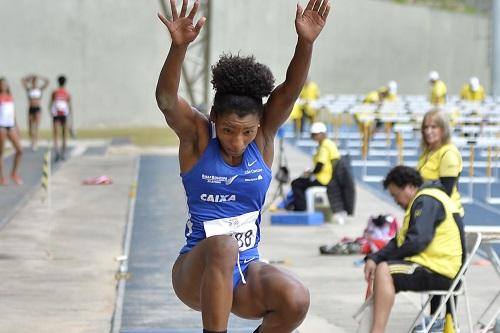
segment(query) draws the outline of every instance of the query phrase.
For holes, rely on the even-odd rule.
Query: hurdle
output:
[[[499,147],[498,145],[500,144],[499,140],[493,140],[494,142],[488,145],[487,150],[487,163],[486,174],[490,181],[486,183],[486,192],[485,201],[490,204],[500,204],[500,197],[493,197],[491,193],[492,183],[497,179],[498,173],[498,167],[497,162],[498,164]],[[492,151],[493,145],[495,148],[495,176],[493,175],[492,168]]]
[[[401,166],[404,162],[404,142],[403,133],[406,133],[413,132],[413,125],[409,124],[400,124],[398,123],[394,125],[394,131],[396,134],[396,145],[398,153],[398,162]]]
[[[469,156],[469,176],[467,180],[465,176],[461,179],[465,182],[469,182],[468,183],[469,192],[467,197],[462,197],[461,200],[462,203],[471,203],[474,201],[473,194],[473,188],[474,168],[475,148],[474,146],[476,142],[475,140],[472,140],[468,141],[470,153]]]
[[[493,146],[497,147],[500,142],[498,139],[485,137],[487,138],[481,138],[466,140],[465,144],[469,146],[469,159],[468,163],[464,163],[464,166],[468,165],[469,171],[468,177],[460,177],[459,182],[462,183],[467,183],[469,191],[468,196],[462,198],[463,203],[474,203],[473,192],[474,183],[479,183],[486,184],[486,195],[485,199],[488,203],[492,203],[496,202],[496,198],[491,197],[491,184],[496,181],[496,177],[493,176],[492,169],[491,147]],[[489,151],[486,156],[488,161],[475,163],[476,152],[476,148],[485,148]],[[486,167],[486,176],[482,177],[475,177],[475,166]],[[463,146],[465,140],[456,139],[452,140],[458,145]],[[500,197],[498,201],[500,205]]]

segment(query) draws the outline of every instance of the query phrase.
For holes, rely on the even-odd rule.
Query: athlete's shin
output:
[[[233,272],[236,261],[238,257],[238,249],[236,241],[231,236],[214,236],[206,239],[205,267],[201,283],[201,307],[203,324],[205,329],[216,331],[224,331],[227,327],[228,320],[233,301]]]

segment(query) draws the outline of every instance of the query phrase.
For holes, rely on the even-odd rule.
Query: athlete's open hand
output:
[[[183,0],[182,6],[180,14],[178,14],[175,4],[175,0],[170,0],[172,16],[172,20],[170,21],[160,14],[157,15],[165,25],[169,31],[173,44],[178,45],[188,44],[195,40],[204,25],[206,18],[202,16],[194,26],[193,22],[194,18],[199,7],[199,0],[196,0],[189,14],[186,17],[188,0]]]
[[[305,9],[297,3],[297,7],[295,25],[298,36],[304,40],[313,43],[324,27],[330,8],[329,0],[310,0]]]

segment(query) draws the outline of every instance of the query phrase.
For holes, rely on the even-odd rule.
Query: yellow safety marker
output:
[[[42,188],[46,191],[48,191],[49,183],[49,172],[50,174],[49,165],[49,160],[50,160],[49,156],[49,152],[47,149],[47,151],[44,155],[44,159],[42,169],[42,177],[41,182]]]
[[[137,190],[137,183],[138,182],[134,181],[131,186],[129,192],[129,197],[132,198],[136,198]]]
[[[45,191],[46,196],[44,197],[46,198],[49,209],[51,208],[51,183],[50,185],[51,177],[51,149],[50,145],[49,145],[44,155],[44,158],[42,167],[42,171],[41,186]]]
[[[454,325],[452,315],[449,313],[447,313],[445,317],[445,323],[443,333],[455,333]]]

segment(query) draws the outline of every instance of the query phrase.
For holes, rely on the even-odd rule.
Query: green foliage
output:
[[[477,14],[484,11],[484,3],[482,3],[480,7],[479,4],[471,0],[392,0],[393,2],[401,4],[427,6],[433,8],[444,10],[469,14]],[[482,1],[488,1],[484,0]]]
[[[166,127],[162,128],[158,128],[118,128],[96,129],[77,129],[76,136],[77,139],[111,139],[115,137],[126,137],[130,138],[131,143],[140,146],[178,146],[178,140],[175,134],[171,129]],[[40,140],[50,140],[51,138],[52,132],[48,130],[40,131]],[[22,137],[28,140],[28,136],[26,132],[22,132]]]

